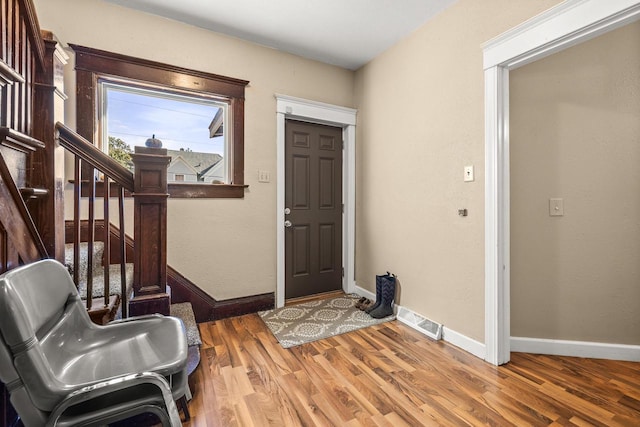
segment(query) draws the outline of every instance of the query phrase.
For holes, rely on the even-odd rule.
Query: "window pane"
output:
[[[103,140],[109,140],[110,155],[129,167],[126,163],[127,151],[131,152],[134,146],[144,146],[147,139],[154,137],[162,142],[162,147],[167,149],[167,154],[172,158],[168,171],[168,182],[207,183],[228,183],[228,166],[226,161],[228,149],[228,138],[225,132],[225,123],[228,116],[227,103],[206,98],[139,88],[106,82],[102,82],[103,110],[105,127],[103,131]]]

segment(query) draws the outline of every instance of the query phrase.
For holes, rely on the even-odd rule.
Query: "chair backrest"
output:
[[[70,390],[58,381],[47,357],[43,354],[40,341],[63,317],[73,316],[79,327],[86,326],[90,321],[82,305],[76,289],[65,267],[55,260],[44,260],[14,269],[0,276],[0,356],[0,377],[11,393],[11,400],[15,408],[23,419],[28,413],[24,412],[30,403],[32,412],[50,412],[55,406]]]

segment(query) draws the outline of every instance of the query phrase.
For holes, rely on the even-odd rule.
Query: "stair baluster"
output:
[[[104,279],[104,305],[105,307],[109,306],[110,288],[110,272],[111,258],[110,231],[107,225],[110,224],[109,215],[110,187],[110,180],[105,174],[104,179],[103,207],[104,235],[103,233],[104,248],[103,257]],[[123,292],[123,294],[127,292]]]
[[[87,264],[88,264],[86,281],[87,297],[86,302],[87,310],[91,311],[93,307],[93,275],[95,232],[95,169],[91,167],[89,168],[88,197],[88,232],[87,241],[88,245],[87,254]],[[81,183],[77,183],[74,185],[82,185]]]
[[[121,304],[122,317],[124,318],[128,317],[128,295],[126,283],[126,245],[124,229],[124,203],[125,189],[119,185],[117,186],[118,192],[119,220],[119,229],[120,231],[118,236],[119,240],[120,266],[121,287],[124,291],[121,296]]]
[[[79,274],[80,256],[80,247],[81,233],[80,214],[81,192],[81,185],[74,185],[74,211],[73,222],[74,226],[73,249],[73,279],[75,284],[78,285],[80,280]],[[79,157],[75,157],[74,162],[74,183],[80,183],[81,175],[80,176],[81,165],[81,161]]]

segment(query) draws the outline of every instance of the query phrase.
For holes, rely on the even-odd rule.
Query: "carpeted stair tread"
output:
[[[80,277],[86,277],[88,269],[88,242],[80,242],[79,249],[79,266],[73,266],[74,258],[74,243],[69,243],[65,244],[65,265],[72,276],[75,269],[77,268]],[[95,241],[93,245],[93,262],[92,271],[95,271],[101,268],[102,264],[102,257],[104,250],[104,243],[100,241]]]
[[[181,319],[185,326],[187,338],[188,348],[187,371],[189,375],[196,369],[200,361],[200,346],[202,343],[198,328],[192,308],[191,303],[187,302],[179,303],[171,304],[170,309],[170,315]]]
[[[104,249],[104,243],[100,241],[95,241],[93,245],[93,256],[92,269],[93,274],[92,285],[92,298],[100,298],[104,296],[105,292],[105,286],[104,269],[102,265],[102,261]],[[80,260],[78,268],[79,280],[78,291],[82,298],[86,300],[87,294],[88,248],[88,242],[81,242],[79,247],[80,253]],[[121,295],[120,264],[111,264],[109,267],[109,295]],[[65,263],[69,271],[72,275],[75,268],[73,265],[74,243],[67,243],[65,246]],[[127,296],[131,293],[133,282],[133,264],[129,263],[126,266],[126,282]]]
[[[183,303],[179,303],[171,304],[170,309],[170,315],[181,319],[185,325],[187,337],[188,346],[197,345],[201,345],[202,343],[191,305],[188,301]]]
[[[109,295],[121,295],[120,264],[112,264],[109,268]],[[104,284],[105,280],[103,267],[98,268],[100,269],[94,270],[92,295],[94,299],[104,296]],[[128,293],[130,295],[133,284],[133,264],[126,264],[126,285]],[[86,276],[80,278],[80,283],[78,287],[78,291],[81,296],[86,296],[86,289],[87,285]]]

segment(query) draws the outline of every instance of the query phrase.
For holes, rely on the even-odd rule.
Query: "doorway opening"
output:
[[[510,223],[509,126],[509,71],[640,19],[640,2],[628,0],[618,2],[602,2],[598,0],[568,0],[484,44],[485,106],[485,307],[485,360],[496,365],[507,363],[510,357]]]
[[[510,221],[511,229],[510,326],[512,351],[588,357],[597,346],[599,358],[620,345],[640,345],[640,333],[634,325],[640,326],[640,264],[640,223],[638,219],[640,203],[640,143],[640,106],[638,94],[640,87],[640,22],[636,22],[510,72]]]

